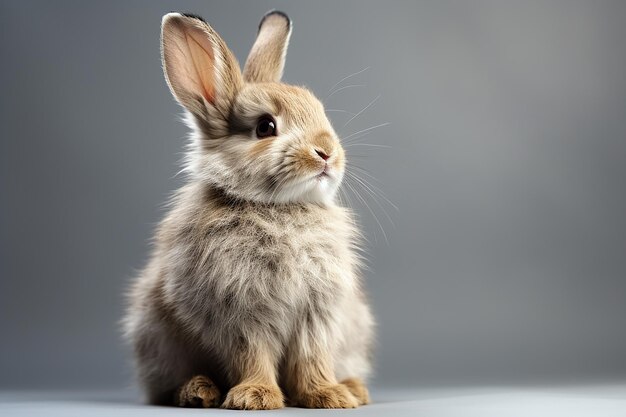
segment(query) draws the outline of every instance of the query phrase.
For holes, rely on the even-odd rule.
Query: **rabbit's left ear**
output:
[[[273,10],[267,13],[260,22],[257,38],[252,48],[244,67],[243,75],[245,82],[279,82],[282,76],[291,29],[291,21],[285,13]]]

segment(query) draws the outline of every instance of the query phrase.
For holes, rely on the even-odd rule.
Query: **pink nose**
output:
[[[320,150],[316,149],[315,151],[319,157],[326,161],[327,160],[329,159],[329,155]]]

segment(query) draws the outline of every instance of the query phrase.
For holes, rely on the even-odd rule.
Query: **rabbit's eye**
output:
[[[265,116],[258,120],[256,130],[256,134],[257,138],[264,138],[274,136],[276,136],[276,123],[274,119],[270,116]]]

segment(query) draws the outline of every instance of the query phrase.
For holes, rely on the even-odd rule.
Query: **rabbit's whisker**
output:
[[[346,89],[358,87],[366,87],[366,85],[362,84],[352,84],[354,85],[349,85],[341,87],[333,91],[333,92],[326,96],[324,100],[326,100],[328,99],[338,92],[339,92]]]
[[[347,173],[352,178],[369,194],[373,197],[374,201],[383,212],[394,229],[395,225],[383,204],[378,199],[384,199],[387,203],[391,205],[397,209],[397,207],[386,198],[382,193],[382,191],[376,189],[369,183],[354,173]]]
[[[356,114],[350,119],[342,126],[342,130],[344,128],[355,119],[362,114],[376,102],[381,96],[379,95],[367,105],[360,111]]]
[[[366,71],[370,68],[369,66],[367,67],[343,78],[332,86],[329,90],[329,93],[331,93],[335,87],[339,86],[341,83],[349,79]]]
[[[380,148],[391,148],[391,146],[385,145],[376,144],[362,143],[353,143],[345,145],[344,144],[344,148],[346,148],[356,146],[362,146]]]
[[[391,124],[387,122],[381,124],[370,127],[353,133],[347,136],[342,138],[342,141],[346,141],[346,140],[354,137],[360,134],[368,132],[377,128],[383,127]]]
[[[353,193],[363,204],[371,214],[378,225],[382,233],[385,240],[388,244],[387,236],[381,223],[376,215],[370,206],[364,198],[360,194],[353,185],[349,182],[350,177],[346,177],[346,184]]]
[[[335,112],[346,113],[352,115],[356,114],[354,113],[346,110],[338,109],[325,109],[326,112]]]

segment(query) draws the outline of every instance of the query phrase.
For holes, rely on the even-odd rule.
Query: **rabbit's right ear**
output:
[[[228,109],[237,92],[243,84],[241,72],[235,57],[218,34],[205,22],[199,17],[177,13],[168,13],[162,19],[161,46],[162,58],[165,77],[172,93],[179,103],[193,113],[200,116],[205,115],[208,105],[218,108],[223,114]]]
[[[286,54],[292,27],[290,18],[284,13],[276,10],[272,10],[265,15],[261,21],[258,31],[257,38],[250,52],[244,67],[243,76],[246,82],[279,82],[282,76],[285,62]]]

